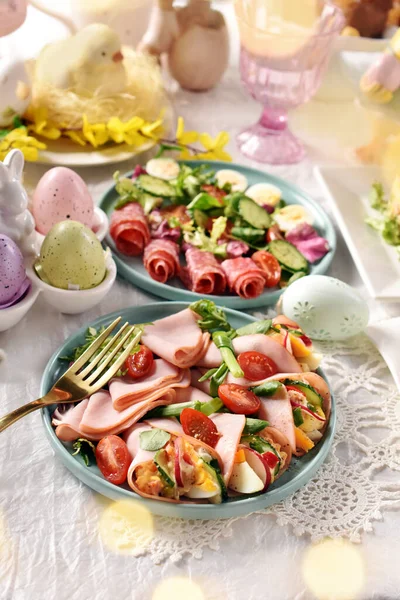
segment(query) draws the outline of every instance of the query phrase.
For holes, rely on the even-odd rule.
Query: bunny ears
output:
[[[15,180],[21,181],[24,165],[24,157],[22,153],[19,149],[12,149],[7,155],[3,163],[0,160],[0,182],[10,181]]]

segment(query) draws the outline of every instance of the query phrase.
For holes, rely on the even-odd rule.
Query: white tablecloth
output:
[[[203,536],[199,535],[199,525],[193,526],[193,544],[188,539],[179,547],[181,523],[165,525],[156,535],[161,535],[156,553],[133,557],[110,552],[102,542],[97,525],[102,509],[101,500],[73,477],[54,454],[44,436],[40,415],[35,413],[0,435],[0,598],[6,600],[88,599],[131,598],[139,600],[151,599],[156,584],[169,577],[188,576],[198,583],[206,600],[245,600],[249,599],[282,600],[310,600],[315,597],[308,591],[302,576],[301,566],[305,550],[310,546],[310,536],[297,537],[290,525],[278,524],[275,515],[255,515],[226,524],[226,528],[211,524],[203,526]],[[40,299],[22,322],[9,332],[0,334],[0,347],[7,353],[0,365],[1,413],[7,412],[38,395],[42,372],[51,354],[76,329],[98,316],[127,306],[146,304],[158,300],[118,279],[110,294],[99,306],[85,314],[76,316],[61,315]],[[256,120],[261,108],[246,95],[240,84],[237,68],[233,64],[220,85],[208,94],[196,94],[178,91],[174,94],[176,113],[184,116],[188,127],[215,134],[223,128],[233,136],[229,148],[234,160],[272,172],[300,185],[317,201],[329,210],[313,175],[313,166],[319,162],[338,161],[339,152],[330,155],[321,139],[318,146],[309,147],[309,158],[299,165],[273,168],[252,164],[241,156],[235,147],[234,136],[241,127]],[[358,548],[366,567],[366,582],[360,597],[364,600],[383,598],[394,600],[400,596],[400,571],[398,567],[400,552],[400,513],[384,509],[382,519],[373,522],[373,531],[360,533],[361,543]],[[114,169],[129,170],[133,162],[79,170],[97,199],[110,184]],[[361,289],[360,279],[339,231],[338,247],[330,273]],[[24,50],[38,41],[35,35],[35,13],[31,10],[24,31]],[[46,169],[41,166],[27,165],[25,180],[28,188],[32,188]],[[398,313],[395,306],[380,306],[371,302],[374,319]],[[396,473],[400,468],[395,463],[389,477],[388,487],[398,485]],[[332,493],[332,512],[342,501]],[[350,466],[354,457],[343,442]],[[234,38],[233,63],[238,53]],[[225,7],[232,21],[231,7]],[[187,600],[195,600],[194,592]]]

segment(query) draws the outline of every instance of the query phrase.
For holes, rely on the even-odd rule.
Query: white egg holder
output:
[[[92,230],[101,243],[104,240],[109,228],[109,222],[108,218],[106,214],[103,210],[96,206],[94,209]],[[45,236],[37,231],[35,231],[39,247],[39,251],[42,244],[45,238]]]
[[[42,294],[45,301],[63,314],[78,314],[89,310],[101,302],[108,293],[115,281],[117,273],[117,268],[115,263],[110,254],[106,252],[106,275],[103,281],[97,286],[93,288],[85,290],[66,290],[54,287],[41,280],[34,269],[32,260],[26,263],[26,269],[27,275],[31,282],[31,286],[25,297],[14,305],[10,307],[0,310],[0,332],[10,329],[20,321],[21,321],[33,305],[40,294]]]

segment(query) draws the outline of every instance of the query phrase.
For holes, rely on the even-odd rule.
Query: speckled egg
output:
[[[45,236],[55,224],[65,220],[71,220],[78,221],[91,229],[94,219],[94,204],[87,186],[81,177],[71,169],[64,167],[56,167],[51,169],[40,179],[32,198],[32,210],[37,230]]]
[[[76,290],[82,290],[95,287],[102,282],[106,274],[105,254],[99,241],[93,232],[87,227],[76,221],[63,221],[55,225],[46,236],[42,245],[39,260],[39,274],[44,281],[57,288]]]
[[[26,275],[22,253],[14,241],[4,234],[0,234],[0,307],[5,305],[9,306],[20,297],[20,292],[26,279]]]
[[[309,337],[316,340],[342,340],[358,334],[365,330],[369,317],[369,310],[365,301],[357,291],[345,283],[332,277],[317,275],[311,275],[297,280],[286,289],[281,300],[281,311],[289,318],[297,322]]]

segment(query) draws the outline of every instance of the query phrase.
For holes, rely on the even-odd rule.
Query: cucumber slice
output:
[[[176,190],[171,184],[164,180],[145,174],[141,174],[136,180],[136,184],[144,191],[153,196],[168,198],[176,197]]]
[[[260,419],[250,418],[246,417],[246,423],[243,432],[244,434],[251,435],[255,434],[261,431],[266,428],[269,424],[268,421],[262,420]]]
[[[168,460],[166,451],[164,449],[160,449],[154,456],[154,461],[161,476],[164,481],[169,487],[175,487],[175,482],[172,475],[169,471],[168,466]]]
[[[307,259],[299,252],[295,246],[285,240],[274,240],[269,243],[268,248],[271,253],[275,256],[283,268],[291,272],[295,272],[302,271],[307,273],[309,269],[309,265]]]
[[[302,412],[300,407],[297,407],[293,409],[293,417],[295,426],[297,427],[301,426],[304,422],[303,415],[302,417]]]
[[[214,459],[210,462],[212,463],[208,463],[202,459],[204,463],[206,469],[217,481],[220,487],[220,494],[209,499],[210,502],[215,503],[220,503],[226,500],[228,496],[226,486],[219,467],[218,460]]]
[[[231,231],[231,235],[236,238],[251,244],[253,244],[264,240],[265,235],[265,231],[262,229],[255,229],[251,227],[238,227],[234,226]]]
[[[257,229],[268,229],[271,225],[271,218],[267,211],[260,206],[253,200],[244,196],[240,201],[239,206],[239,212],[242,218],[248,223]]]
[[[284,384],[296,387],[300,391],[304,393],[308,402],[313,406],[323,408],[323,399],[321,395],[310,385],[304,382],[297,380],[285,379]]]

